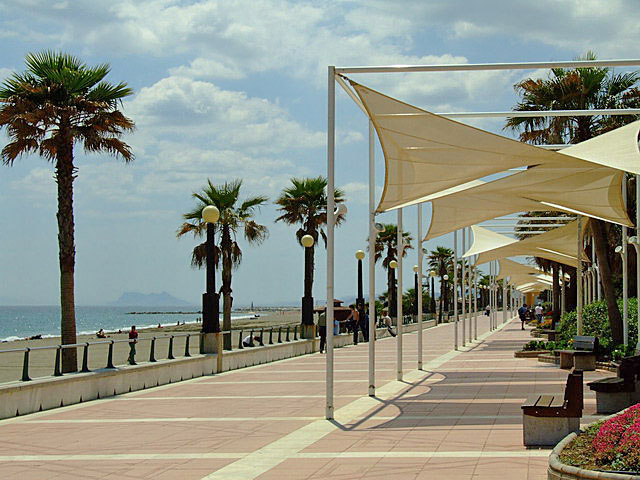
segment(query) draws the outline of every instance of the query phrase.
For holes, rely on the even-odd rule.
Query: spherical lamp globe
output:
[[[433,270],[431,270],[429,274],[431,277],[435,277],[436,276],[436,272]]]
[[[449,280],[449,276],[446,274],[442,277],[443,279],[443,280],[447,281]]]
[[[413,267],[413,271],[416,273],[417,273],[419,269],[418,270],[418,265],[414,265]]]
[[[314,239],[311,235],[307,234],[301,238],[301,244],[306,248],[312,247],[314,244]]]
[[[355,252],[355,256],[357,260],[363,260],[365,256],[365,252],[362,250],[358,250]]]
[[[393,269],[397,268],[398,264],[397,261],[393,260],[389,262],[389,267]]]
[[[219,209],[212,205],[207,205],[202,211],[202,219],[207,223],[215,223],[219,220],[220,214]]]

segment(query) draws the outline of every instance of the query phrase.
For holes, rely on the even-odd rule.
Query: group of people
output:
[[[359,339],[359,332],[362,332],[364,341],[369,341],[369,315],[367,306],[366,305],[361,315],[355,304],[349,306],[350,311],[348,316],[345,320],[341,321],[334,318],[334,323],[333,334],[337,336],[340,332],[340,325],[344,324],[348,333],[353,333],[353,344],[357,346]],[[320,313],[318,320],[318,332],[320,336],[320,353],[324,353],[326,345],[326,309]],[[389,317],[387,309],[383,309],[381,320],[393,337],[397,336],[392,327],[392,319]]]
[[[521,321],[521,327],[523,331],[525,322],[534,320],[534,316],[537,323],[539,326],[542,322],[543,318],[543,309],[542,305],[538,303],[533,309],[529,307],[526,303],[522,303],[524,304],[519,308],[518,313],[519,317]]]

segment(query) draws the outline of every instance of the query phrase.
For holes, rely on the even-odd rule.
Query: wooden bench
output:
[[[635,356],[623,358],[618,365],[617,372],[617,376],[604,378],[588,383],[589,388],[596,393],[597,409],[597,413],[609,414],[617,412],[626,408],[638,402],[640,397],[640,386],[638,382],[640,379],[640,356]]]
[[[560,356],[560,368],[574,368],[579,370],[588,371],[595,370],[596,365],[596,356],[598,348],[598,338],[590,336],[576,336],[573,340],[573,350],[561,350],[557,351]]]
[[[579,430],[583,407],[583,374],[581,370],[573,369],[568,376],[564,394],[537,394],[528,398],[521,407],[523,414],[523,440],[525,446],[546,446],[555,445],[568,434]]]

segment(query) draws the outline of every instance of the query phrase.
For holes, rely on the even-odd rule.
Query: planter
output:
[[[543,354],[547,354],[550,352],[547,350],[538,350],[526,351],[522,350],[524,351],[518,351],[514,352],[514,357],[517,358],[535,358]]]
[[[584,469],[564,464],[561,462],[559,457],[562,451],[577,437],[577,433],[571,433],[558,443],[551,453],[549,457],[547,475],[547,480],[565,480],[576,479],[599,480],[638,480],[640,476],[630,473],[618,473],[592,470]],[[626,410],[623,410],[597,421],[607,420],[623,413]]]
[[[560,364],[559,357],[552,353],[547,353],[549,354],[542,354],[537,357],[537,358],[539,362],[555,364],[559,365]]]

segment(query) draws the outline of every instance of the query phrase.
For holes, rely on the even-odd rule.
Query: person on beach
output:
[[[135,359],[136,351],[136,346],[138,335],[135,325],[132,325],[130,330],[128,334],[130,350],[129,354],[129,358],[128,360],[130,365],[136,365]]]
[[[258,336],[254,336],[252,340],[252,338],[251,335],[247,335],[243,340],[243,346],[248,347],[253,347],[256,345],[252,342],[254,341],[258,342],[260,341],[260,337]]]
[[[391,336],[396,337],[396,333],[393,331],[392,324],[392,320],[390,316],[388,314],[388,310],[383,308],[382,313],[382,321],[385,326],[386,326],[387,330]]]
[[[107,337],[103,329],[102,328],[96,333],[96,337],[99,338],[107,338]]]
[[[490,307],[488,304],[485,309],[485,316],[490,316]]]
[[[326,344],[326,310],[319,313],[318,319],[318,324],[317,322],[318,333],[320,337],[320,344],[319,348],[320,353],[324,353],[325,348]]]

